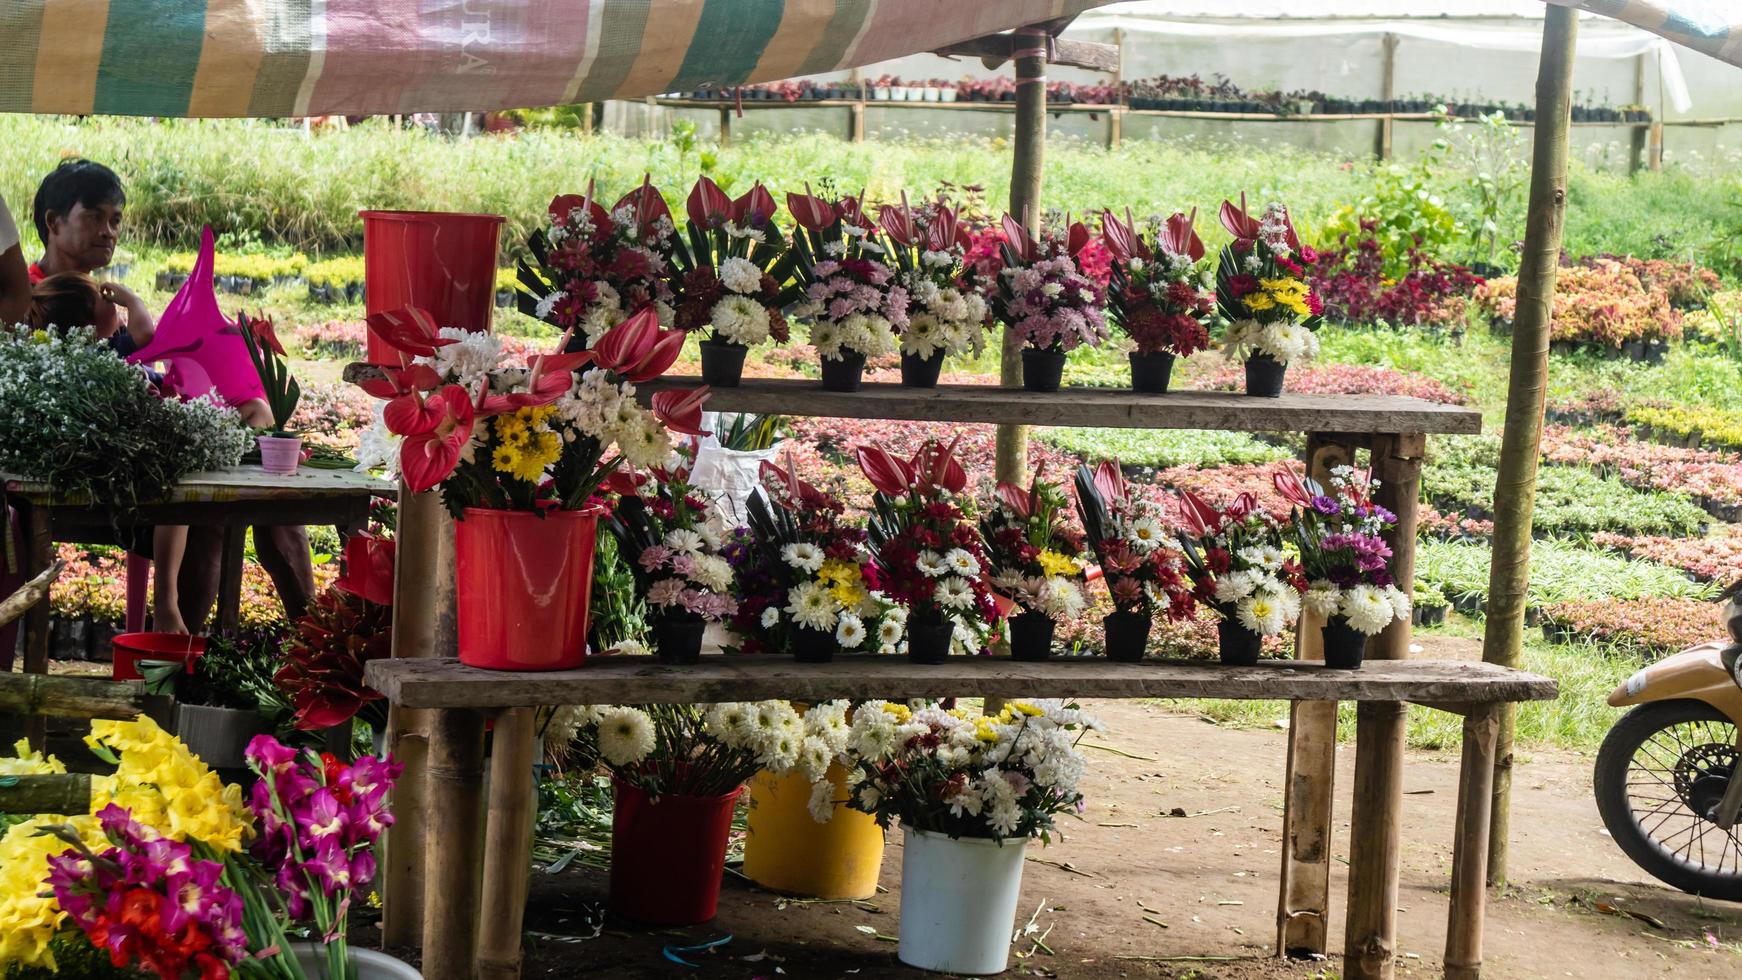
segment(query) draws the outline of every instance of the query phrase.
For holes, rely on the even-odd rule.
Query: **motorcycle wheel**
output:
[[[1594,789],[1600,816],[1616,843],[1642,869],[1672,887],[1694,894],[1729,901],[1742,901],[1742,825],[1725,832],[1707,816],[1722,798],[1737,757],[1735,723],[1712,706],[1691,699],[1642,704],[1625,715],[1607,734],[1596,759]]]

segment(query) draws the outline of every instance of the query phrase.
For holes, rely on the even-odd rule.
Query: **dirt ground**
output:
[[[1342,900],[1346,892],[1352,745],[1339,752],[1332,948],[1328,962],[1287,962],[1272,958],[1286,740],[1283,730],[1230,730],[1155,705],[1102,701],[1091,705],[1111,729],[1096,741],[1141,759],[1093,749],[1085,792],[1090,805],[1082,820],[1064,820],[1065,841],[1028,850],[1021,918],[1033,913],[1052,955],[1021,942],[1009,975],[1069,978],[1333,978],[1340,975]],[[1537,752],[1521,765],[1516,778],[1512,888],[1489,901],[1485,975],[1497,978],[1732,978],[1742,971],[1742,907],[1701,901],[1661,886],[1634,867],[1604,833],[1590,793],[1590,759],[1584,755]],[[606,897],[605,874],[585,869],[535,878],[525,973],[527,978],[871,978],[924,976],[896,961],[901,847],[897,832],[885,856],[881,893],[868,904],[799,904],[728,875],[717,920],[704,926],[663,932],[635,931],[609,920],[599,939],[563,941],[547,937],[587,935],[586,910]],[[1438,976],[1444,944],[1457,766],[1456,752],[1411,752],[1406,769],[1398,976]],[[695,969],[669,962],[662,951],[727,937],[732,941],[710,952],[680,953]]]

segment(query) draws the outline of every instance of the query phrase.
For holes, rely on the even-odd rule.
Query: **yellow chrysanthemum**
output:
[[[867,591],[857,585],[845,584],[840,584],[830,587],[829,592],[830,596],[844,609],[856,609],[868,596]]]
[[[0,758],[0,776],[54,774],[64,774],[66,770],[64,765],[54,756],[32,751],[27,740],[21,738],[15,745],[16,758]]]
[[[836,585],[858,585],[862,579],[860,567],[855,563],[840,559],[827,559],[816,573],[821,580]]]
[[[1039,707],[1031,703],[1023,701],[1014,701],[1009,703],[1009,706],[1021,714],[1030,717],[1037,717],[1043,715],[1044,711]]]
[[[1254,291],[1243,298],[1242,302],[1253,312],[1260,312],[1270,310],[1276,306],[1276,301],[1269,293],[1261,291]]]
[[[1054,577],[1059,576],[1070,577],[1075,575],[1081,571],[1081,566],[1076,559],[1050,549],[1045,549],[1038,555],[1037,560],[1041,566],[1043,575],[1047,577]]]
[[[88,846],[98,850],[107,843],[97,822],[87,815],[68,818],[43,814],[13,825],[0,840],[0,968],[13,964],[44,967],[52,971],[56,966],[49,944],[65,917],[52,895],[42,896],[49,871],[48,859],[68,849],[67,843],[53,836],[37,832],[46,827],[63,823],[71,825]]]
[[[981,717],[975,724],[975,736],[978,741],[989,744],[997,742],[999,737],[990,720]]]
[[[911,718],[911,710],[904,705],[893,703],[888,703],[883,706],[884,712],[894,718],[897,723],[903,723],[907,721]]]

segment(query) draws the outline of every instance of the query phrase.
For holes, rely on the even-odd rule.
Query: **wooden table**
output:
[[[255,465],[189,475],[181,480],[167,499],[139,507],[137,519],[149,524],[222,526],[225,532],[217,612],[219,629],[234,629],[239,621],[241,578],[246,528],[255,525],[348,525],[365,519],[373,497],[396,497],[397,485],[375,477],[346,470],[302,468],[292,475],[271,475]],[[27,578],[49,565],[54,542],[113,543],[114,509],[85,500],[56,496],[44,482],[0,473],[0,483],[6,502],[18,510],[25,544],[17,557]],[[25,649],[23,664],[25,672],[47,673],[50,604],[46,598],[27,614],[24,621]]]
[[[429,709],[431,720],[425,811],[424,973],[430,980],[517,977],[531,841],[527,819],[532,775],[529,741],[534,707],[559,704],[682,703],[764,699],[939,698],[976,690],[990,697],[1148,698],[1225,698],[1323,704],[1357,702],[1357,744],[1366,744],[1410,701],[1465,716],[1446,960],[1448,977],[1479,977],[1490,796],[1499,704],[1556,697],[1556,682],[1539,675],[1473,662],[1378,660],[1356,671],[1331,670],[1309,661],[1270,661],[1250,668],[1181,661],[1112,662],[1096,658],[1069,658],[1037,663],[962,656],[936,666],[915,665],[903,658],[852,655],[824,664],[802,664],[777,656],[707,656],[696,666],[664,667],[643,656],[596,659],[580,669],[541,674],[476,670],[449,659],[376,660],[366,667],[367,681],[399,708]],[[1352,868],[1348,914],[1351,920],[1394,918],[1397,896],[1395,874],[1375,888],[1360,884]],[[1396,833],[1365,839],[1358,830],[1372,818],[1395,819],[1385,795],[1356,793],[1354,852],[1396,845]],[[496,717],[488,826],[483,824],[484,721]],[[490,913],[479,922],[486,893]]]

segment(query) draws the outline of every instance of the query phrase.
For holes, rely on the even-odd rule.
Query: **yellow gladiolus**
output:
[[[63,823],[71,825],[86,844],[96,850],[106,846],[106,839],[95,819],[84,815],[69,819],[45,814],[14,825],[0,839],[0,968],[13,963],[50,969],[57,967],[49,945],[65,917],[51,893],[44,895],[49,870],[48,859],[69,849],[67,844],[56,837],[38,832],[47,827]]]

